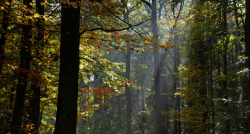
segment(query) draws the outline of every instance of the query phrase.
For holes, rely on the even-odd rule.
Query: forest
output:
[[[0,134],[7,134],[159,134],[250,134],[250,70],[250,4],[250,0],[0,0]]]

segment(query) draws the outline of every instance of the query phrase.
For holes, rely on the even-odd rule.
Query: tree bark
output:
[[[127,116],[126,121],[127,125],[126,123],[126,134],[132,134],[131,125],[131,121],[132,115],[131,117],[132,112],[131,95],[131,91],[127,84],[125,86],[126,103],[127,106],[126,111]],[[130,59],[131,55],[131,49],[130,42],[126,42],[127,48],[127,52],[125,56],[126,60],[126,72],[125,76],[127,79],[128,81],[130,78],[130,67],[131,57]],[[128,24],[129,22],[129,13],[128,8],[124,17],[125,20]],[[127,3],[125,2],[124,3],[124,4],[127,8]]]
[[[39,130],[40,120],[40,94],[41,82],[38,78],[33,75],[32,76],[31,81],[32,79],[31,86],[32,96],[30,102],[31,112],[31,116],[30,114],[32,124],[34,124],[34,128],[31,133],[38,134]],[[44,46],[44,21],[43,17],[39,17],[41,18],[38,18],[37,23],[36,21],[37,34],[35,38],[35,42],[34,47],[38,49],[34,50],[36,55],[35,56],[36,58],[40,58],[41,60],[41,54],[42,56],[40,49],[41,51]],[[41,3],[45,1],[43,0],[36,0],[36,10],[39,15],[43,16],[44,14],[44,7]],[[37,63],[33,63],[34,65],[34,73],[38,74],[42,73],[40,71],[40,69]]]
[[[8,0],[9,6],[8,4],[7,9],[4,10],[2,25],[2,29],[0,41],[0,77],[2,74],[2,69],[4,61],[4,48],[3,48],[6,42],[7,36],[6,38],[7,34],[7,30],[9,23],[8,24],[9,19],[11,6],[12,0]]]
[[[177,89],[178,87],[179,78],[178,80],[179,74],[178,68],[179,64],[179,49],[176,42],[177,42],[177,38],[175,35],[174,39],[174,43],[176,47],[175,49],[174,47],[174,75],[173,80],[174,84],[173,85],[174,93],[178,91]],[[179,121],[178,120],[179,112],[178,114],[179,102],[179,96],[180,95],[176,96],[172,99],[174,99],[174,123],[173,134],[178,134],[178,128],[179,130],[178,126],[179,128],[178,123]]]
[[[23,36],[21,40],[21,54],[19,67],[18,72],[19,70],[18,79],[18,83],[16,91],[16,95],[13,113],[13,119],[11,129],[11,133],[13,134],[17,134],[21,133],[22,125],[22,118],[24,109],[25,99],[25,95],[27,88],[27,82],[29,78],[30,69],[31,53],[31,49],[32,41],[31,43],[32,36],[32,32],[31,21],[32,20],[28,19],[28,25],[23,25],[22,28],[22,34]],[[29,10],[24,12],[24,18],[28,16],[31,16],[32,7],[29,3],[33,2],[31,1],[33,0],[24,0],[23,2],[27,7]]]
[[[152,0],[152,4],[151,4],[145,0],[141,0],[146,6],[144,6],[148,9],[147,11],[149,14],[149,9],[151,9],[152,20],[151,23],[152,33],[154,37],[157,37],[155,41],[154,42],[154,88],[155,92],[154,101],[154,108],[155,112],[154,115],[155,121],[154,132],[158,134],[162,134],[164,133],[164,129],[161,122],[161,105],[160,101],[161,99],[160,82],[159,83],[160,77],[160,71],[159,52],[157,44],[158,42],[158,35],[157,18],[157,2],[156,0]]]
[[[155,100],[155,133],[159,134],[163,134],[164,132],[162,127],[161,114],[161,107],[160,103],[161,97],[160,85],[159,81],[160,75],[159,53],[159,50],[157,49],[158,37],[157,38],[158,34],[157,19],[157,4],[156,0],[152,0],[152,4],[151,8],[152,14],[152,24],[151,22],[152,32],[154,37],[157,37],[155,41],[154,42],[154,80]]]
[[[209,77],[209,82],[210,96],[209,96],[211,99],[211,105],[210,103],[211,109],[210,113],[212,121],[211,122],[209,127],[212,131],[211,130],[211,134],[215,134],[215,124],[216,126],[215,121],[215,105],[213,99],[214,99],[214,95],[213,80],[213,63],[214,61],[212,56],[210,54],[209,59],[209,69],[208,71],[209,75],[208,73]],[[213,45],[209,46],[209,50],[212,50],[213,49],[212,46]],[[211,40],[210,43],[211,44],[212,44]]]
[[[228,71],[227,66],[228,66],[227,57],[228,46],[229,42],[229,38],[227,36],[227,31],[228,33],[227,26],[227,1],[222,2],[223,5],[222,6],[222,18],[223,16],[222,21],[223,19],[222,24],[224,28],[223,31],[223,36],[225,39],[225,43],[223,45],[223,51],[222,55],[223,61],[223,71],[224,79],[222,85],[223,85],[223,89],[225,94],[225,98],[228,99],[229,99],[228,92],[229,92],[228,90],[228,86],[227,75]],[[229,134],[230,132],[231,134],[231,128],[230,121],[227,119],[225,122],[225,133]],[[228,105],[228,101],[225,106],[227,108],[229,104]],[[226,111],[228,115],[230,113],[227,109]]]
[[[205,43],[205,37],[196,32],[195,32],[191,34],[192,42],[190,50],[190,60],[192,64],[190,67],[195,70],[199,70],[199,74],[191,75],[189,81],[193,84],[192,88],[199,92],[196,93],[201,97],[199,98],[194,98],[189,102],[191,107],[194,105],[198,105],[202,110],[201,110],[193,117],[197,117],[201,119],[194,119],[190,124],[190,133],[208,133],[208,128],[206,124],[208,119],[208,113],[206,101],[207,101],[207,87],[206,83],[207,79],[206,66],[207,62],[206,61],[207,57],[206,53],[207,51],[207,47]],[[195,8],[193,31],[199,30],[197,27],[198,23],[204,21],[204,19],[207,19],[202,15],[200,15],[202,8],[208,5],[205,5],[206,3],[200,0],[196,0],[195,2],[197,6]],[[203,32],[205,31],[201,31],[199,32]],[[199,128],[196,126],[200,126]]]
[[[246,11],[245,28],[245,50],[246,62],[246,66],[248,69],[248,71],[250,68],[250,0],[246,0]],[[250,106],[250,80],[249,75],[250,77],[250,71],[249,71],[248,72],[247,84],[246,91],[246,95],[247,101],[248,99],[247,105]],[[247,121],[246,132],[250,132],[250,117],[248,114]]]
[[[129,87],[128,86],[127,84],[125,87],[126,100],[127,106],[127,131],[126,133],[128,134],[132,134],[131,127],[131,115],[132,111],[131,98],[131,92]],[[129,81],[130,77],[130,59],[131,51],[130,44],[131,43],[127,42],[127,47],[126,62],[126,77]]]
[[[77,116],[77,110],[78,90],[79,56],[79,39],[80,41],[79,34],[80,12],[79,0],[70,0],[71,3],[77,3],[77,8],[73,7],[73,6],[66,3],[62,3],[61,22],[61,33],[60,56],[60,64],[59,83],[58,96],[57,109],[56,122],[54,134],[76,134]]]

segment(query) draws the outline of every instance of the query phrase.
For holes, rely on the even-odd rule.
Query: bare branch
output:
[[[107,9],[112,15],[115,16],[117,19],[127,24],[127,25],[129,25],[130,28],[132,29],[133,31],[136,32],[140,37],[144,37],[133,28],[133,25],[130,24],[131,24],[123,20],[121,18],[113,13],[108,7]],[[139,23],[139,24],[142,24],[142,23]],[[148,21],[148,20],[147,20]],[[143,23],[144,23],[144,22]],[[135,25],[134,26],[135,26]],[[137,25],[138,26],[138,25]]]
[[[133,25],[129,24],[129,26],[125,28],[117,29],[105,29],[101,27],[97,28],[83,30],[83,31],[79,33],[79,37],[80,36],[84,33],[88,31],[95,31],[100,30],[106,32],[113,32],[126,30],[135,26],[138,26],[148,21],[150,20],[148,20],[144,22],[143,22]],[[138,34],[140,35],[139,32]]]
[[[151,10],[152,8],[151,4],[147,1],[146,0],[142,0],[140,1],[147,5]]]

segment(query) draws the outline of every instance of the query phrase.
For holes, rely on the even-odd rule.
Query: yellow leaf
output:
[[[40,17],[39,14],[36,13],[34,16],[34,18],[39,18]]]
[[[45,6],[45,2],[41,2],[41,4],[40,2],[41,6]]]

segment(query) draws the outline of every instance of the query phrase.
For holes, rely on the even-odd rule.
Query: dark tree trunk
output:
[[[204,124],[208,123],[207,122],[208,116],[207,117],[208,112],[206,103],[207,99],[207,93],[206,76],[207,78],[206,73],[206,60],[205,53],[206,49],[204,49],[205,45],[204,42],[201,42],[201,46],[198,45],[198,47],[202,47],[204,48],[197,51],[198,55],[197,56],[199,64],[196,66],[200,66],[197,68],[201,70],[200,75],[201,73],[200,79],[198,76],[197,79],[201,85],[200,84],[199,92],[201,97],[200,106],[204,107],[204,111],[202,111],[202,121],[201,123],[203,127],[201,130],[201,133],[208,133],[208,126]]]
[[[174,119],[174,123],[173,134],[177,134],[177,128],[178,130],[177,121],[177,109],[178,109],[177,105],[178,107],[177,102],[178,104],[177,100],[177,96],[176,96],[172,99],[174,99],[174,113],[173,117]],[[177,76],[176,72],[177,74],[176,69],[176,61],[174,61],[174,72],[175,72],[173,80],[174,80],[173,83],[174,81],[173,85],[173,89],[175,93],[177,90],[177,79],[176,74]]]
[[[27,20],[29,21],[29,24],[27,25],[23,25],[22,28],[22,34],[23,36],[21,40],[21,54],[19,67],[18,72],[19,70],[18,79],[18,83],[16,91],[16,95],[14,107],[13,114],[11,133],[13,134],[17,134],[21,132],[22,123],[22,119],[24,108],[25,99],[25,95],[27,88],[27,83],[29,76],[30,71],[31,51],[31,47],[32,43],[31,41],[32,37],[32,33],[31,20]],[[32,6],[28,3],[30,3],[33,1],[31,0],[24,0],[23,2],[27,7],[30,10],[25,12],[24,13],[24,18],[31,15]]]
[[[121,96],[118,96],[117,99],[118,111],[119,119],[120,117],[122,112],[121,107]]]
[[[35,134],[37,134],[39,130],[40,120],[40,88],[39,81],[36,79],[31,79],[32,81],[31,90],[33,90],[32,99],[30,101],[30,106],[32,109],[31,116],[30,114],[32,124],[34,124],[34,129],[31,131]]]
[[[177,113],[179,114],[177,116],[178,121],[177,121],[177,126],[178,126],[177,128],[178,128],[177,131],[178,134],[181,134],[181,131],[182,131],[182,127],[181,127],[180,109],[182,108],[180,107],[180,95],[177,96]],[[179,82],[178,82],[179,83]],[[178,85],[179,85],[179,84]]]
[[[129,87],[128,86],[127,84],[125,87],[126,98],[127,108],[127,132],[125,133],[130,134],[132,134],[131,127],[131,115],[132,111],[131,98],[131,92]],[[126,62],[126,77],[129,81],[130,77],[130,59],[131,51],[130,44],[131,43],[127,42],[127,47]]]
[[[178,67],[179,65],[179,49],[177,45],[177,40],[178,36],[175,36],[174,39],[174,43],[176,47],[174,50],[174,72],[173,83],[174,81],[173,85],[174,93],[178,91],[177,89],[179,84],[178,81],[179,83],[179,77],[178,79],[179,75]],[[179,96],[180,95],[176,96],[172,99],[174,99],[174,123],[173,134],[181,134],[177,132],[180,132],[177,130],[182,128],[177,128],[181,126],[178,126],[178,124],[179,120],[178,122],[179,115],[178,111],[179,107]]]
[[[145,90],[143,86],[143,85],[142,83],[142,87],[141,91],[142,89],[141,94],[141,111],[146,111],[145,104]]]
[[[127,86],[129,85],[125,85],[125,88],[126,102],[127,107],[126,112],[127,116],[126,121],[127,125],[126,123],[126,134],[132,134],[131,125],[132,112],[131,95],[131,91],[129,87]],[[126,42],[127,44],[127,52],[125,56],[126,58],[126,72],[125,76],[127,79],[128,81],[130,78],[130,72],[131,52],[130,42]],[[126,12],[126,13],[124,17],[124,18],[127,23],[129,23],[129,13],[128,8]],[[127,3],[123,3],[125,4],[126,7],[127,5]]]
[[[32,124],[34,124],[34,128],[32,131],[32,133],[37,134],[39,130],[40,120],[40,92],[41,84],[38,78],[33,75],[32,76],[31,81],[32,79],[31,86],[32,96],[30,102],[31,112],[31,116],[30,114]],[[37,52],[36,53],[35,57],[41,59],[41,54],[42,56],[40,49],[41,51],[44,46],[44,21],[43,17],[39,17],[36,23],[37,30],[37,34],[35,38],[35,46],[33,46],[37,49],[33,51]],[[43,0],[36,0],[36,10],[39,15],[44,15],[44,7],[41,3],[45,1]],[[37,63],[33,63],[34,65],[34,73],[39,74],[40,74],[40,68],[39,68]]]
[[[60,63],[59,84],[58,95],[57,110],[55,130],[54,133],[57,134],[76,134],[77,116],[77,110],[78,90],[79,56],[79,39],[80,41],[79,34],[80,12],[79,0],[69,0],[73,3],[76,2],[78,6],[76,8],[66,3],[62,3],[61,22],[61,33],[60,56]]]
[[[7,34],[7,30],[9,23],[8,24],[10,14],[11,4],[12,0],[8,0],[9,4],[7,7],[8,8],[4,10],[4,11],[1,30],[2,30],[1,34],[0,43],[0,77],[2,74],[2,69],[4,61],[4,48],[3,48],[5,44],[7,37],[6,38]]]
[[[209,57],[209,71],[208,69],[209,75],[208,73],[209,79],[209,87],[210,91],[211,105],[210,103],[211,109],[211,116],[212,120],[210,125],[209,128],[213,131],[210,133],[215,134],[215,105],[213,99],[214,99],[214,95],[213,80],[213,65],[214,59],[213,61],[211,54]],[[212,50],[212,46],[211,45],[209,49]],[[212,44],[212,42],[209,43]]]
[[[120,120],[118,123],[118,129],[121,129],[122,127],[122,123],[121,118],[122,120],[121,115],[122,115],[121,102],[121,96],[118,96],[117,98],[117,102],[118,112],[117,110],[118,116],[118,120]]]
[[[245,28],[245,55],[247,59],[246,60],[246,66],[249,70],[250,68],[250,0],[246,0],[246,11]],[[248,104],[246,105],[250,106],[250,80],[249,75],[250,77],[250,70],[248,73],[247,84],[246,91],[246,95],[248,102]],[[250,116],[248,116],[247,121],[246,132],[250,132]]]
[[[206,83],[207,79],[206,68],[206,63],[207,56],[206,54],[207,50],[207,46],[205,42],[205,38],[204,36],[199,34],[199,33],[194,32],[191,36],[192,40],[196,42],[192,42],[191,48],[190,51],[190,59],[192,62],[192,69],[197,70],[199,70],[199,75],[195,75],[191,76],[190,81],[195,85],[194,89],[198,89],[197,90],[199,94],[200,98],[195,98],[189,102],[192,104],[190,106],[199,104],[198,105],[203,109],[198,113],[200,115],[194,115],[200,118],[195,120],[191,124],[190,133],[208,133],[208,128],[207,124],[208,116],[207,103],[206,105],[207,97],[207,87]],[[200,0],[196,0],[198,1],[195,1],[197,5],[196,8],[194,20],[195,22],[193,27],[195,31],[196,29],[197,31],[197,24],[205,19],[204,16],[200,16],[200,12],[205,5],[206,3]],[[196,126],[200,126],[199,125],[201,126],[197,129]]]
[[[15,87],[13,87],[11,88],[10,101],[8,109],[10,111],[14,110],[13,109],[14,95]],[[11,124],[11,122],[12,112],[8,112],[7,123],[7,124]]]
[[[224,1],[222,6],[222,18],[223,16],[222,21],[223,19],[222,24],[223,28],[224,26],[223,32],[223,36],[225,39],[225,43],[223,45],[223,51],[222,55],[223,61],[223,74],[225,78],[224,79],[222,85],[223,85],[222,89],[223,88],[225,94],[225,98],[227,99],[229,98],[228,95],[228,89],[227,72],[228,72],[227,65],[228,67],[227,58],[227,53],[228,49],[229,39],[227,36],[227,31],[228,33],[227,26],[227,1]],[[229,134],[230,132],[231,134],[231,129],[230,122],[231,121],[227,120],[225,122],[225,133]],[[226,103],[225,107],[227,110],[228,104],[228,103]],[[229,113],[228,109],[227,111],[226,109],[227,113],[228,115]]]

